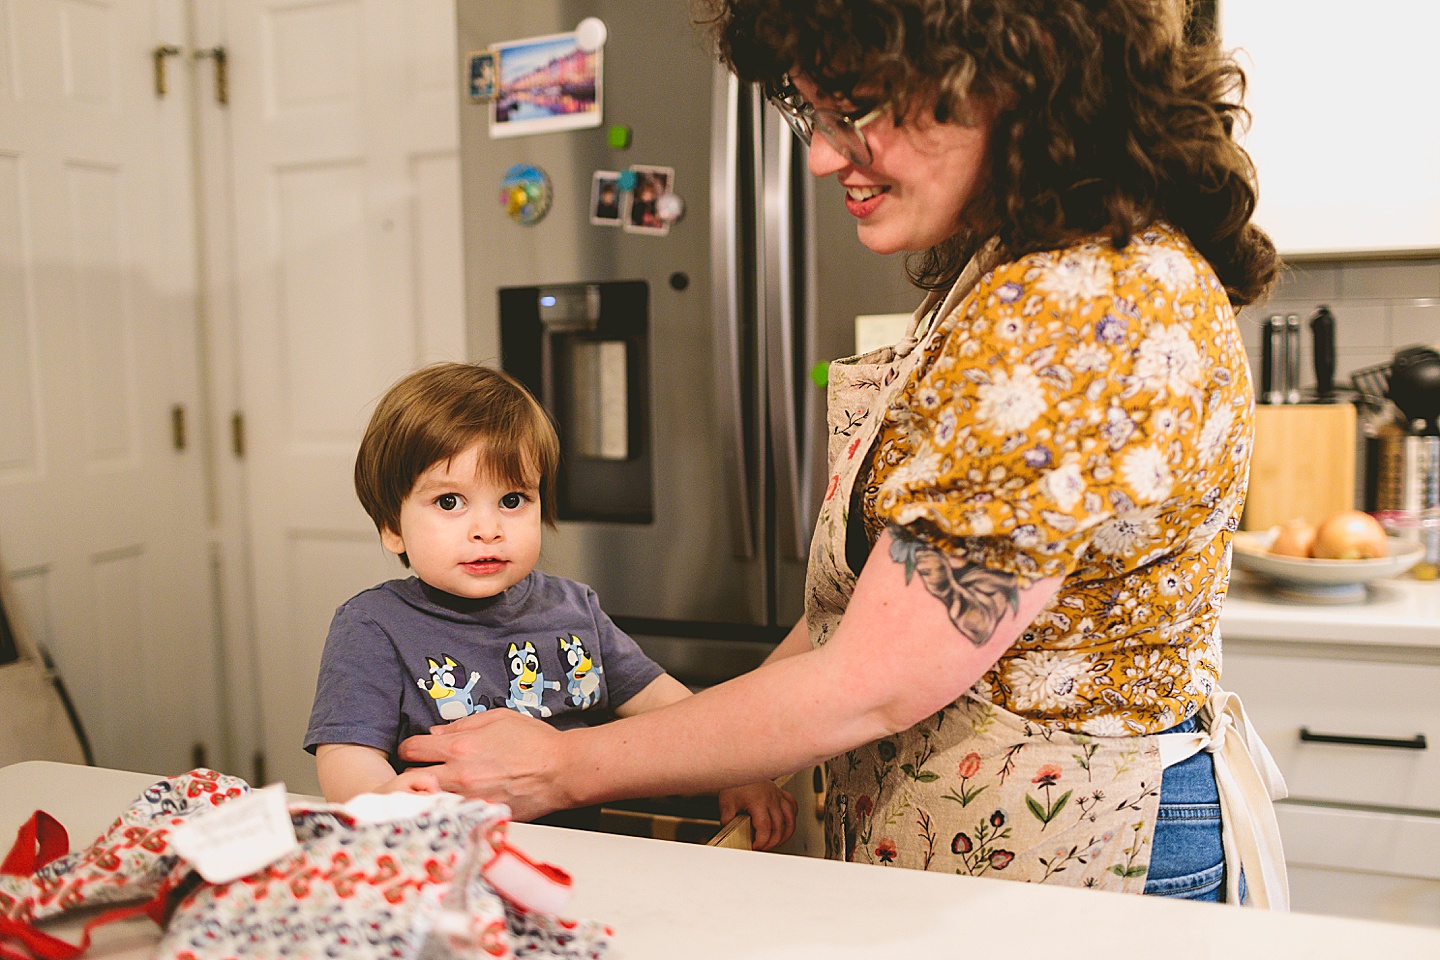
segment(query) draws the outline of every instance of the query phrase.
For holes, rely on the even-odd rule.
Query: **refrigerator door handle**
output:
[[[808,543],[799,445],[795,369],[797,314],[797,215],[792,178],[795,138],[779,112],[766,104],[763,136],[764,166],[764,318],[768,412],[776,492],[775,501],[777,534],[782,557],[803,561]]]
[[[738,79],[722,66],[716,64],[713,85],[711,183],[711,247],[713,287],[712,323],[714,332],[717,415],[722,444],[724,487],[728,491],[732,554],[743,559],[755,558],[754,509],[750,495],[751,466],[747,455],[743,395],[745,353],[742,343],[744,301],[741,270],[740,163],[740,87]]]

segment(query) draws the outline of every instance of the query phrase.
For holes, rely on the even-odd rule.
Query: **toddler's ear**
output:
[[[398,533],[386,527],[381,530],[380,534],[383,546],[390,552],[400,556],[406,552],[402,536]]]

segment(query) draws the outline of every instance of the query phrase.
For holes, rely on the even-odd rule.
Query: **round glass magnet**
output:
[[[666,193],[657,198],[655,205],[655,213],[662,221],[673,222],[679,220],[685,213],[685,203],[681,197],[673,193]]]
[[[581,52],[593,52],[600,49],[604,44],[608,36],[608,30],[605,24],[601,19],[594,17],[587,17],[578,24],[575,30],[575,45]]]
[[[507,170],[502,180],[500,198],[508,216],[523,225],[532,225],[539,222],[549,211],[553,197],[551,181],[546,172],[538,166],[527,164],[515,164]]]

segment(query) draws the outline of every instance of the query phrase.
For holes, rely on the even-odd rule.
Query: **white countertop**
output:
[[[1407,579],[1381,579],[1367,585],[1367,599],[1364,603],[1327,605],[1300,603],[1281,599],[1263,580],[1236,569],[1221,615],[1220,624],[1222,639],[1289,640],[1440,649],[1440,581],[1424,582]]]
[[[615,928],[615,939],[607,960],[671,960],[675,958],[847,958],[956,956],[972,950],[1026,958],[1063,954],[1076,960],[1157,955],[1177,950],[1188,958],[1353,960],[1355,956],[1440,957],[1440,930],[1253,910],[851,864],[516,824],[510,836],[533,858],[555,862],[573,875],[577,889],[570,914],[602,920]],[[9,837],[37,806],[57,817],[69,830],[74,847],[88,842],[154,778],[147,775],[32,761],[0,769],[0,837]],[[94,956],[135,958],[144,957],[154,929],[147,921],[128,921],[120,929],[102,930]]]

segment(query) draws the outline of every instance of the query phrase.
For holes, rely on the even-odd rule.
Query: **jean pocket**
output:
[[[1144,894],[1185,899],[1214,901],[1221,898],[1225,869],[1219,805],[1212,803],[1174,803],[1159,805],[1151,859]]]
[[[1215,865],[1193,873],[1175,877],[1161,879],[1147,878],[1144,890],[1145,895],[1200,901],[1220,901],[1222,893],[1221,889],[1225,874],[1225,866],[1223,861]]]

